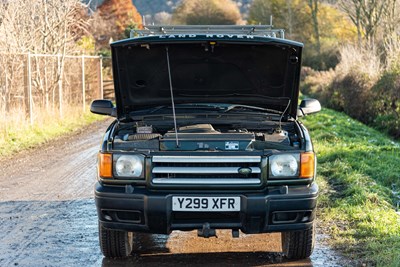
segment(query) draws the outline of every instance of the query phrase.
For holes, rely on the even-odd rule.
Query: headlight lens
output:
[[[274,155],[270,157],[270,175],[273,177],[287,177],[296,176],[298,175],[299,157],[298,155],[286,154],[277,154],[279,155]]]
[[[127,177],[142,178],[143,176],[143,171],[144,159],[142,156],[136,155],[122,155],[116,158],[114,154],[115,166],[115,174],[120,177]]]

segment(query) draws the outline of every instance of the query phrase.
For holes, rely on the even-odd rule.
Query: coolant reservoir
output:
[[[264,141],[278,143],[282,145],[286,145],[288,146],[290,145],[290,141],[289,137],[288,132],[284,130],[279,130],[281,131],[276,131],[271,134],[265,133],[264,136]]]

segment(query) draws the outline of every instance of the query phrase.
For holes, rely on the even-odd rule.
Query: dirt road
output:
[[[311,259],[291,262],[282,257],[279,234],[248,235],[241,234],[239,238],[232,239],[229,231],[218,231],[218,238],[203,239],[197,237],[196,232],[175,232],[168,236],[162,235],[136,235],[135,251],[130,258],[122,260],[109,260],[102,257],[98,246],[97,219],[93,196],[93,186],[95,182],[95,169],[96,155],[102,135],[110,120],[92,125],[73,135],[49,143],[37,149],[25,152],[11,158],[0,160],[0,266],[177,266],[340,266],[341,258],[330,249],[319,242]],[[322,240],[319,234],[317,240]]]

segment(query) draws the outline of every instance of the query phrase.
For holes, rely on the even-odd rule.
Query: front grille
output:
[[[202,185],[212,184],[217,185],[246,184],[249,185],[256,185],[261,183],[261,170],[260,166],[261,156],[153,156],[152,180],[153,184],[162,184],[195,185],[195,184]]]

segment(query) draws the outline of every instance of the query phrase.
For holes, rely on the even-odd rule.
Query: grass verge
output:
[[[12,118],[8,118],[6,117],[0,118],[0,157],[4,157],[23,150],[34,147],[65,134],[73,132],[90,123],[104,119],[106,117],[93,114],[88,111],[82,113],[82,108],[69,108],[65,113],[66,115],[62,118],[51,113],[42,112],[40,118],[37,118],[32,126],[25,118],[19,118],[16,116]]]
[[[333,238],[333,244],[339,247],[347,254],[361,264],[383,266],[400,266],[400,214],[395,211],[400,199],[400,145],[384,135],[343,114],[330,110],[325,109],[318,114],[304,118],[303,122],[312,133],[314,144],[318,157],[318,178],[321,191],[319,202],[319,211],[323,226]]]

